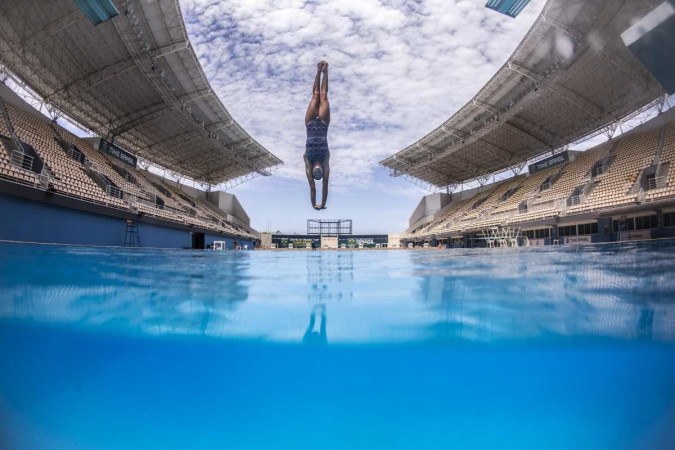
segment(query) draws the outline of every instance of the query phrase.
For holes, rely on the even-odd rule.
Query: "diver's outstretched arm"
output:
[[[326,209],[326,204],[328,193],[328,185],[330,170],[329,159],[327,159],[323,165],[323,173],[322,196],[322,202],[319,209]]]
[[[308,158],[304,155],[305,170],[308,181],[310,188],[310,198],[312,206],[316,209],[316,188],[315,181],[313,177],[311,164]]]

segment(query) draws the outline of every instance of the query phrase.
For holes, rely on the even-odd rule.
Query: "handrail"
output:
[[[17,150],[13,150],[10,156],[10,164],[14,166],[25,170],[32,171],[33,162],[34,158],[33,157],[22,152]]]
[[[85,156],[84,153],[78,150],[74,147],[72,146],[68,146],[66,152],[66,153],[70,158],[79,162],[82,158],[82,156]],[[86,156],[84,159],[86,160]]]
[[[641,168],[636,178],[634,183],[629,190],[628,194],[634,195],[632,194],[637,194],[642,188],[640,185],[640,181],[644,172],[645,168]]]
[[[585,202],[585,196],[584,194],[580,194],[575,196],[570,197],[570,201],[571,205],[578,205]]]
[[[43,172],[41,173],[36,175],[34,186],[39,189],[43,189],[44,190],[48,189],[51,185],[53,185],[54,178],[49,175],[49,174]]]
[[[119,198],[123,198],[123,191],[119,187],[112,185],[108,184],[106,187],[106,194],[112,197]]]
[[[667,177],[665,176],[660,176],[649,179],[648,184],[648,189],[650,190],[654,189],[658,189],[666,187],[666,181]]]

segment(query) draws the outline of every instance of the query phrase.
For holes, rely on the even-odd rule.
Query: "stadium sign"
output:
[[[568,245],[573,245],[588,244],[592,243],[592,237],[590,236],[578,236],[574,237],[565,237],[564,239],[564,243]]]
[[[565,163],[569,161],[569,154],[568,150],[553,156],[537,162],[533,164],[529,165],[528,170],[530,174],[533,174],[557,165]]]
[[[651,230],[637,230],[639,231],[624,232],[620,232],[620,241],[628,241],[647,240],[651,239]]]
[[[133,155],[114,144],[102,138],[101,138],[99,142],[99,151],[115,158],[131,166],[136,167],[137,162],[137,158]]]

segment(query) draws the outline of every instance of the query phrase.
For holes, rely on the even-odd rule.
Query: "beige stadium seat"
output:
[[[410,234],[407,238],[422,238],[441,233],[462,232],[482,229],[498,225],[521,223],[552,218],[562,213],[569,215],[587,211],[626,206],[638,202],[637,193],[630,190],[636,183],[642,171],[654,163],[659,152],[658,145],[661,128],[621,137],[579,154],[575,160],[561,167],[556,167],[528,176],[520,176],[468,199],[458,201],[450,206],[443,214],[431,223]],[[645,197],[647,201],[675,197],[675,124],[665,125],[663,144],[659,157],[662,165],[667,164],[666,182],[664,187],[647,191]],[[589,193],[582,204],[566,207],[566,200],[577,187],[590,182]],[[611,162],[605,173],[591,179],[590,170],[595,163],[609,157]],[[546,178],[554,174],[559,174],[550,189],[540,192],[539,188]],[[518,205],[525,200],[532,210],[523,214],[518,214]],[[513,187],[518,187],[514,194],[505,201],[501,201],[502,195]],[[485,199],[479,208],[472,209],[473,205],[481,199]]]
[[[224,213],[201,199],[194,199],[195,206],[189,204],[176,193],[177,188],[171,186],[171,182],[160,182],[172,194],[170,197],[163,194],[149,182],[149,175],[140,170],[124,164],[108,157],[92,147],[89,143],[34,112],[26,110],[5,102],[15,132],[20,139],[34,147],[48,168],[55,175],[54,184],[59,192],[86,200],[118,208],[142,211],[145,214],[171,221],[196,225],[213,231],[234,234],[244,237],[253,238],[250,233],[228,222]],[[86,173],[80,162],[69,157],[55,138],[74,144],[82,153],[95,170],[108,177],[126,194],[131,194],[128,198],[160,198],[164,203],[164,209],[142,201],[129,202],[106,194]],[[4,148],[0,151],[0,176],[29,184],[35,184],[35,174],[12,166],[9,161],[9,155]],[[5,135],[9,134],[4,122],[0,119],[0,133]],[[131,174],[135,181],[127,179],[120,174],[121,168]],[[190,217],[184,210],[188,207],[196,211],[196,217]]]

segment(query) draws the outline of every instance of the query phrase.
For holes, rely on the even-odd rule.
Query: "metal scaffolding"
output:
[[[352,220],[338,219],[329,219],[325,220],[307,219],[307,234],[310,235],[332,236],[351,235],[352,233]]]

